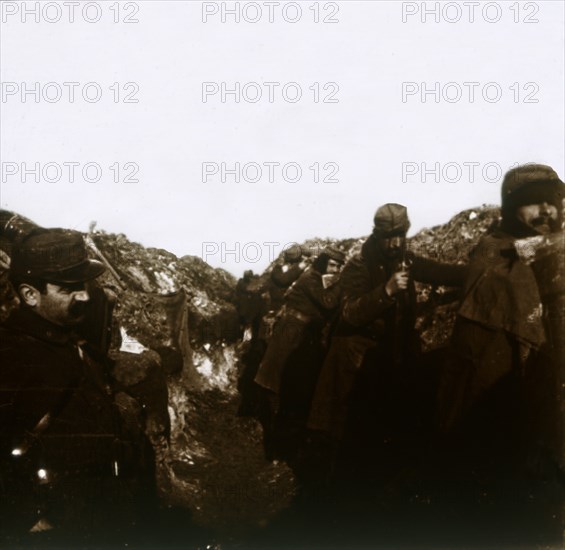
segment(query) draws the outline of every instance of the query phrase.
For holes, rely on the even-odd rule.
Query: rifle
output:
[[[396,365],[400,365],[404,357],[404,353],[405,344],[402,323],[409,300],[409,290],[408,289],[397,292],[395,299],[395,314],[394,323],[393,346],[393,358]],[[393,272],[404,271],[409,272],[412,264],[411,260],[407,257],[406,250],[406,243],[403,241],[400,261],[396,265]]]
[[[126,286],[119,275],[107,259],[98,248],[94,242],[90,235],[85,235],[84,240],[86,245],[105,266],[114,278],[122,291],[128,290]]]

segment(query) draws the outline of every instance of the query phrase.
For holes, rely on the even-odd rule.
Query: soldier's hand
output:
[[[385,286],[385,291],[389,296],[393,296],[399,292],[407,289],[409,282],[409,275],[408,271],[400,271],[393,274],[388,281]]]
[[[336,284],[339,280],[339,274],[335,274],[331,273],[333,274],[326,274],[322,275],[323,288],[326,289]]]

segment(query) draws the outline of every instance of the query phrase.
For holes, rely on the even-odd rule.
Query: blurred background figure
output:
[[[337,308],[340,296],[339,275],[345,256],[340,250],[329,247],[322,251],[310,268],[303,272],[287,292],[283,309],[254,381],[264,389],[265,409],[262,419],[266,453],[269,458],[288,458],[295,452],[304,430],[311,399],[321,364],[323,332],[326,325]]]

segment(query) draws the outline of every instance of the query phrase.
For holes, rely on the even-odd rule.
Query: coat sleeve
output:
[[[468,266],[462,265],[441,263],[430,259],[417,256],[412,257],[413,264],[412,267],[412,277],[416,280],[423,283],[443,285],[454,287],[458,287],[463,286],[468,270]]]
[[[338,283],[326,289],[324,289],[321,277],[313,271],[311,270],[302,275],[297,283],[302,289],[304,293],[316,306],[329,311],[338,307],[340,301],[341,287]]]
[[[376,320],[395,303],[394,299],[388,296],[385,290],[386,281],[374,287],[372,286],[369,272],[361,261],[356,260],[350,262],[346,267],[342,275],[343,298],[342,303],[342,315],[345,321],[354,326],[364,326],[369,324]]]

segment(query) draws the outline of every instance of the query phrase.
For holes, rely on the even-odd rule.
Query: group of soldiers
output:
[[[266,458],[286,461],[294,471],[304,493],[314,495],[308,504],[311,510],[331,502],[342,524],[347,516],[358,526],[378,523],[388,533],[396,523],[398,536],[412,520],[431,536],[460,537],[467,541],[513,544],[554,542],[562,538],[565,470],[563,378],[564,374],[565,261],[564,232],[565,186],[551,166],[530,163],[508,171],[502,183],[501,219],[480,240],[465,264],[450,265],[417,256],[405,247],[410,224],[405,206],[386,203],[375,212],[373,231],[360,250],[346,262],[343,251],[326,248],[308,269],[299,269],[299,255],[273,268],[271,288],[279,288],[280,272],[288,273],[288,287],[271,337],[244,360],[246,365],[240,386],[245,404],[254,385],[255,410],[247,403],[244,411],[256,413],[263,426]],[[460,300],[449,348],[423,354],[415,324],[417,312],[415,281],[458,288]]]
[[[239,414],[256,415],[263,425],[265,453],[269,460],[286,461],[297,476],[308,511],[361,528],[374,527],[399,534],[409,526],[465,537],[481,536],[505,544],[556,542],[562,532],[565,461],[564,430],[565,299],[564,230],[565,185],[551,167],[529,163],[508,171],[502,183],[501,222],[481,238],[466,264],[449,265],[415,255],[405,245],[410,222],[405,206],[390,203],[377,208],[371,234],[358,253],[347,259],[347,253],[331,245],[313,255],[296,246],[271,270],[268,301],[251,272],[237,286],[242,324],[249,326],[251,337],[241,358],[245,365],[239,385],[243,398]],[[157,444],[168,437],[167,386],[156,359],[111,356],[109,334],[115,295],[95,281],[107,270],[104,264],[90,257],[82,235],[70,230],[41,228],[17,215],[0,210],[0,288],[2,295],[0,338],[0,538],[11,543],[56,543],[133,542],[132,534],[154,525],[158,506],[155,469]],[[423,354],[415,325],[417,313],[415,281],[460,288],[460,303],[449,349],[445,353]],[[156,391],[165,396],[161,408],[147,397]],[[145,363],[143,377],[127,370]],[[371,530],[373,539],[384,531]]]

